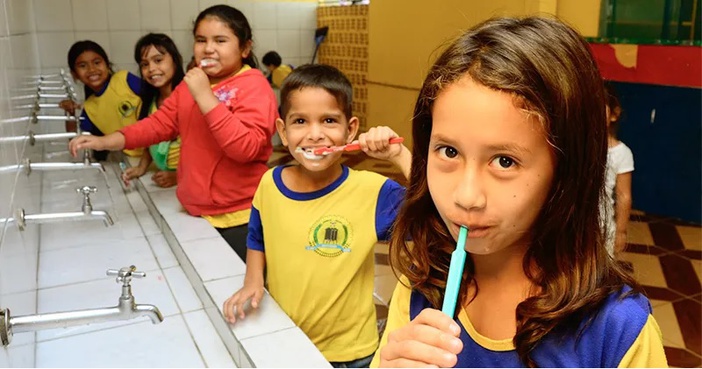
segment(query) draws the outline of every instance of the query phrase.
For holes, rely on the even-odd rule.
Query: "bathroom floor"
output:
[[[641,212],[634,211],[630,219],[629,228],[629,244],[622,258],[630,263],[639,281],[642,285],[653,306],[653,313],[662,331],[668,364],[672,367],[702,367],[702,289],[701,285],[702,265],[702,228],[698,225],[689,224],[674,219],[645,214]],[[380,325],[387,316],[387,304],[397,281],[388,265],[387,245],[378,244],[376,248],[376,306]],[[405,180],[399,171],[391,164],[383,161],[372,159],[362,154],[344,156],[344,164],[355,169],[375,171],[404,184]],[[270,166],[283,164],[293,161],[292,156],[283,148],[277,148],[271,157]]]

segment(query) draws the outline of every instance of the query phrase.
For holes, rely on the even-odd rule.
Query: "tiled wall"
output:
[[[20,233],[16,226],[5,221],[16,207],[21,207],[30,213],[37,212],[39,208],[41,181],[29,181],[29,177],[12,169],[24,157],[37,158],[37,149],[23,143],[0,142],[0,170],[0,191],[0,216],[3,220],[0,224],[0,308],[11,308],[13,313],[30,314],[36,311],[37,262],[38,258],[38,231],[34,228]],[[12,118],[17,118],[27,114],[27,110],[20,110],[13,107],[33,101],[31,100],[19,101],[10,99],[27,93],[19,90],[26,76],[37,73],[39,68],[37,47],[34,32],[34,19],[31,1],[21,0],[0,0],[0,138],[25,135],[30,127],[27,121],[14,122]],[[32,336],[25,336],[13,341],[13,346],[5,350],[0,349],[0,366],[34,366],[34,340]]]
[[[368,101],[366,81],[368,77],[368,39],[369,29],[368,25],[369,5],[356,5],[354,6],[339,6],[319,7],[317,11],[317,23],[319,27],[329,26],[329,31],[325,40],[320,46],[318,53],[318,62],[335,66],[341,70],[350,80],[353,86],[353,114],[359,118],[361,131],[367,130],[367,111]]]
[[[314,31],[316,27],[316,2],[300,2],[253,0],[65,0],[33,0],[36,18],[36,32],[40,52],[39,59],[42,68],[66,67],[66,53],[74,41],[92,39],[104,47],[116,69],[127,69],[138,75],[137,66],[133,59],[133,49],[136,42],[141,36],[149,32],[163,32],[173,38],[186,63],[192,55],[192,32],[193,22],[199,12],[212,5],[223,3],[236,7],[245,14],[253,29],[254,51],[259,60],[267,51],[275,50],[283,57],[283,62],[298,65],[310,62],[314,51]]]

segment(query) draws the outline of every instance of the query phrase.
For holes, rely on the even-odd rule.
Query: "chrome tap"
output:
[[[68,221],[102,220],[106,227],[114,224],[112,217],[106,211],[98,210],[93,210],[89,195],[93,193],[97,192],[97,188],[92,186],[84,186],[76,188],[76,192],[83,194],[83,202],[80,212],[47,213],[43,214],[25,214],[24,208],[18,208],[15,212],[14,218],[0,218],[0,224],[6,221],[16,223],[20,231],[23,231],[28,223],[44,224],[49,223],[56,223]]]
[[[91,309],[11,317],[9,309],[0,310],[0,341],[4,347],[9,345],[14,333],[35,331],[45,329],[64,328],[81,325],[121,320],[128,320],[145,316],[150,318],[153,324],[157,324],[163,321],[163,316],[157,306],[144,304],[136,304],[131,289],[130,283],[132,278],[142,278],[147,275],[143,272],[136,271],[136,267],[132,265],[118,270],[112,269],[107,270],[107,276],[117,276],[116,281],[122,284],[122,293],[116,306],[110,307]]]
[[[50,171],[73,170],[88,170],[92,169],[101,172],[109,186],[109,182],[107,176],[104,166],[100,163],[90,162],[90,158],[84,156],[84,163],[66,162],[50,162],[32,163],[30,159],[25,158],[22,166],[28,176],[33,171]]]
[[[73,132],[52,133],[48,134],[36,134],[30,130],[28,135],[18,136],[0,137],[0,144],[4,143],[15,142],[19,142],[28,141],[30,145],[34,146],[38,142],[44,142],[65,140],[73,138],[79,135],[79,133]]]

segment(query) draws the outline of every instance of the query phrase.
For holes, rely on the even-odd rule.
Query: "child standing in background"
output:
[[[81,136],[73,139],[69,145],[72,153],[83,148],[118,150],[122,148],[144,147],[166,140],[174,140],[179,134],[181,138],[181,155],[177,172],[178,184],[176,193],[180,202],[189,214],[207,219],[222,235],[241,258],[245,260],[247,227],[253,195],[262,176],[268,168],[267,161],[272,152],[271,140],[277,115],[277,105],[275,95],[262,73],[256,68],[251,29],[245,16],[237,9],[224,5],[215,5],[202,11],[194,22],[194,54],[197,66],[186,73],[184,80],[158,110],[136,124],[104,137]]]
[[[252,308],[257,308],[264,293],[264,279],[272,297],[335,367],[367,367],[378,343],[375,307],[373,301],[374,279],[374,247],[378,240],[387,240],[404,194],[404,188],[394,181],[372,172],[353,170],[339,163],[341,151],[320,157],[301,152],[321,147],[345,145],[352,142],[358,130],[358,119],[352,116],[352,87],[347,78],[335,67],[317,64],[298,67],[288,76],[281,92],[283,118],[276,121],[279,136],[300,165],[279,166],[268,171],[263,177],[254,198],[249,228],[247,269],[243,287],[224,303],[224,316],[232,323],[245,317],[244,302],[251,301]],[[363,151],[372,157],[389,160],[399,167],[405,176],[409,176],[410,152],[403,144],[389,144],[389,140],[397,135],[387,127],[377,127],[358,137]]]
[[[134,57],[139,66],[142,79],[141,92],[141,98],[144,103],[139,114],[139,119],[143,119],[157,110],[170,95],[177,85],[183,80],[184,74],[182,57],[172,39],[164,34],[149,33],[141,38],[135,46]],[[149,147],[144,153],[138,165],[125,170],[123,178],[126,183],[132,179],[140,177],[145,174],[150,164],[154,161],[158,170],[152,177],[152,182],[161,187],[171,187],[177,184],[177,176],[176,171],[180,155],[180,138],[170,141],[164,141]]]
[[[634,168],[634,161],[633,154],[629,147],[617,139],[618,124],[622,113],[622,109],[613,86],[606,82],[607,103],[606,110],[607,116],[608,138],[607,166],[605,182],[606,200],[607,207],[604,213],[606,219],[607,249],[614,258],[625,250],[627,242],[627,231],[632,204],[631,187]]]
[[[95,136],[102,136],[112,133],[137,121],[137,117],[143,103],[139,97],[141,80],[134,75],[127,71],[113,72],[108,56],[102,47],[93,41],[85,40],[74,43],[68,51],[68,64],[73,78],[84,84],[85,100],[82,106],[83,111],[80,117],[80,127],[82,131],[90,133]],[[58,105],[71,115],[75,115],[75,110],[81,108],[81,105],[71,100],[63,100]],[[124,150],[128,156],[141,156],[142,149]],[[94,154],[97,160],[105,160],[108,152],[99,152]],[[66,131],[76,131],[76,125],[72,122],[67,122]]]
[[[386,329],[373,365],[383,367],[631,367],[667,367],[661,335],[649,302],[623,265],[610,257],[604,246],[606,238],[600,226],[600,202],[604,186],[607,137],[602,79],[585,40],[573,29],[552,18],[493,19],[477,25],[456,39],[439,57],[425,79],[414,110],[412,171],[405,204],[397,218],[390,245],[390,265],[402,276],[391,300]],[[437,309],[441,308],[452,253],[461,227],[467,227],[466,259],[455,316],[448,316]]]
[[[268,79],[274,88],[281,88],[283,82],[288,75],[292,72],[293,68],[290,64],[282,64],[282,58],[276,51],[270,51],[264,55],[262,59],[263,64],[267,69],[269,73]]]

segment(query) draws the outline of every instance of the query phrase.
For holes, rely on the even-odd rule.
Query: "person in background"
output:
[[[180,136],[182,144],[177,173],[178,186],[176,192],[179,201],[190,215],[203,217],[212,224],[240,257],[245,261],[247,229],[253,195],[263,174],[268,170],[267,162],[272,152],[271,139],[278,116],[276,99],[273,91],[263,75],[256,67],[256,59],[252,51],[253,42],[250,25],[241,11],[226,5],[216,5],[203,10],[196,19],[194,25],[194,53],[197,66],[186,73],[183,81],[157,111],[137,123],[105,137],[82,136],[73,139],[68,146],[72,153],[84,148],[118,150],[123,148],[144,147]]]
[[[375,243],[387,239],[404,194],[404,188],[394,181],[374,172],[353,170],[340,163],[341,151],[319,156],[304,151],[319,147],[344,145],[353,142],[359,126],[358,118],[352,116],[352,88],[348,79],[337,69],[331,66],[316,64],[302,66],[294,70],[286,80],[281,91],[283,118],[277,120],[278,133],[299,165],[278,166],[265,173],[254,197],[249,228],[247,269],[243,287],[223,304],[224,314],[231,324],[245,317],[244,303],[249,302],[254,309],[258,307],[264,292],[264,279],[272,297],[309,338],[334,367],[367,367],[378,344],[375,307],[373,300]],[[410,152],[403,144],[389,144],[389,140],[397,135],[389,127],[375,127],[358,137],[363,151],[371,157],[388,160],[396,165],[405,176],[409,176]]]
[[[134,57],[139,66],[142,79],[141,98],[144,103],[139,114],[139,119],[143,119],[158,109],[182,80],[185,74],[182,65],[182,57],[172,39],[163,33],[149,33],[138,40],[135,46]],[[144,153],[138,165],[124,170],[123,179],[127,184],[132,179],[140,177],[145,174],[153,161],[158,169],[151,179],[159,187],[171,187],[177,184],[177,176],[176,171],[180,155],[180,137],[174,140],[161,142],[155,145],[151,145]]]
[[[608,256],[600,215],[607,152],[606,99],[600,74],[586,41],[572,28],[553,18],[494,18],[478,24],[455,39],[438,58],[423,83],[414,109],[412,167],[406,199],[395,223],[389,247],[390,266],[401,277],[390,303],[386,328],[372,367],[667,367],[660,329],[652,313],[652,306],[624,263]],[[442,310],[453,251],[459,246],[467,251],[455,312],[449,317]],[[461,228],[468,229],[466,244],[456,244]]]
[[[292,71],[294,69],[292,65],[286,64],[282,64],[282,58],[276,51],[270,51],[264,55],[262,59],[262,64],[266,67],[269,72],[268,79],[271,84],[274,88],[281,88],[282,84],[285,79]]]
[[[84,86],[85,99],[82,105],[70,99],[61,101],[59,105],[63,110],[74,116],[77,109],[82,109],[80,120],[80,129],[95,136],[101,136],[110,134],[137,121],[138,114],[141,108],[142,102],[139,96],[140,92],[141,80],[136,76],[127,71],[114,72],[108,57],[103,48],[95,42],[90,40],[83,40],[73,44],[69,50],[67,59],[73,78],[81,82]],[[135,157],[141,156],[142,149],[124,150],[128,156]],[[94,157],[98,160],[105,160],[109,152],[95,152]],[[67,122],[66,129],[71,132],[76,132],[76,122]]]
[[[622,111],[614,86],[610,83],[605,83],[607,103],[606,108],[606,118],[608,133],[607,167],[605,180],[606,208],[604,215],[606,219],[607,249],[614,258],[619,255],[626,249],[627,239],[627,231],[632,204],[631,186],[632,182],[632,173],[634,169],[634,161],[633,154],[629,147],[617,139],[617,132]]]

